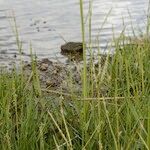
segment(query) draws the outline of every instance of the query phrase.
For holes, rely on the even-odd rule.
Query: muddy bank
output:
[[[81,75],[82,65],[73,63],[71,64],[65,64],[57,62],[53,62],[46,58],[36,62],[36,65],[39,77],[40,83],[42,88],[46,89],[50,89],[62,91],[68,92],[70,89],[76,92],[80,93],[81,91]],[[23,69],[27,77],[28,77],[31,75],[32,71],[32,64],[26,62],[24,65]]]
[[[82,71],[83,67],[82,63],[74,62],[67,64],[65,64],[57,62],[53,62],[46,58],[36,62],[37,69],[41,86],[41,87],[45,89],[61,91],[69,93],[72,92],[80,94],[82,94]],[[102,56],[104,57],[101,57],[101,62],[100,64],[96,62],[91,66],[90,62],[87,66],[87,77],[89,81],[91,80],[90,77],[91,71],[96,74],[97,73],[101,70],[99,70],[100,68],[98,67],[103,67],[104,64],[106,60],[106,56]],[[31,76],[32,70],[32,64],[26,62],[24,65],[23,69],[25,74],[27,77]],[[102,86],[102,87],[100,90],[103,94],[107,92],[107,91],[106,87]],[[94,82],[94,79],[92,79],[93,81],[91,82]],[[111,58],[108,59],[111,60]]]
[[[72,55],[68,54],[65,55],[68,59],[68,61],[64,63],[56,61],[56,62],[49,60],[51,59],[45,58],[40,60],[36,60],[34,63],[37,69],[38,75],[40,82],[41,88],[43,89],[56,91],[60,91],[69,93],[74,92],[72,93],[77,93],[78,95],[82,94],[82,71],[83,67],[82,58],[83,58],[82,53],[76,55],[76,53]],[[87,66],[87,79],[88,77],[90,81],[91,80],[90,78],[91,70],[93,74],[100,71],[98,67],[103,67],[105,63],[107,55],[101,55],[101,59],[100,63],[97,62],[93,60],[92,64],[91,65],[89,60]],[[16,67],[19,73],[20,59],[21,57],[14,55],[12,60],[12,57],[11,59],[11,63],[7,63],[8,60],[9,62],[9,57],[4,59],[4,64],[0,66],[0,69],[4,69],[9,71],[11,72],[16,65]],[[29,61],[23,61],[22,64],[23,69],[25,77],[29,78],[31,77],[30,83],[31,82],[32,84],[32,79],[31,75],[33,72],[33,67],[31,62]],[[99,90],[103,93],[103,94],[107,92],[106,87],[101,86],[103,88]],[[113,56],[109,57],[109,62],[111,61],[112,57]]]

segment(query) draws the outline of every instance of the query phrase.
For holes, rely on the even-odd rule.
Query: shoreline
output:
[[[32,60],[32,57],[30,58],[31,60],[29,61],[22,61],[23,66],[20,65],[19,60],[17,62],[19,63],[15,64],[15,61],[13,65],[12,65],[8,67],[0,68],[1,70],[5,70],[9,72],[10,73],[12,73],[14,69],[20,74],[22,72],[19,70],[23,70],[23,75],[24,73],[25,78],[27,78],[32,85],[32,81],[33,65],[34,62],[34,66],[37,71],[37,73],[39,80],[41,88],[46,89],[45,91],[51,90],[56,91],[54,90],[60,91],[64,93],[70,93],[71,90],[72,92],[77,94],[80,95],[82,94],[82,72],[83,66],[82,62],[75,59],[75,61],[70,60],[69,55],[68,57],[68,63],[55,62],[48,59],[49,58],[45,58],[38,60]],[[102,68],[103,67],[106,60],[107,55],[103,55],[102,53],[101,57],[101,61],[100,64],[96,61],[97,62],[92,62],[93,68],[95,71],[98,70],[99,64]],[[90,70],[91,72],[90,66],[91,68],[90,60],[87,65],[87,69],[88,71],[87,78],[90,74]],[[103,94],[107,92],[106,87],[102,87],[101,91]],[[112,60],[112,56],[109,56],[109,62],[113,61]],[[76,55],[77,57],[80,55]],[[71,84],[71,88],[70,86]]]

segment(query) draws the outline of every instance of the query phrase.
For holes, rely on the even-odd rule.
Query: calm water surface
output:
[[[20,38],[23,44],[23,49],[25,54],[25,58],[28,59],[30,43],[31,41],[33,49],[36,53],[39,58],[47,57],[48,58],[61,61],[65,60],[63,56],[60,53],[60,45],[64,43],[64,39],[67,41],[81,41],[80,25],[80,21],[79,0],[0,0],[0,60],[0,64],[7,62],[10,58],[15,59],[13,55],[17,55],[17,51],[16,40],[14,34],[12,30],[12,25],[14,25],[12,17],[13,11],[16,18]],[[107,43],[111,41],[112,37],[112,26],[114,29],[115,35],[117,35],[121,32],[123,28],[123,24],[126,25],[127,30],[127,34],[131,34],[131,23],[139,30],[140,29],[144,30],[146,21],[146,14],[148,6],[148,0],[93,0],[92,32],[92,40],[95,41],[99,36],[100,43],[100,47],[104,50],[106,47]],[[85,16],[87,16],[89,5],[89,0],[84,0],[84,8]],[[111,12],[104,26],[99,34],[99,30],[103,23],[106,16],[111,9]],[[88,42],[88,31],[87,33],[87,40]],[[88,21],[86,25],[88,28]],[[131,17],[129,14],[130,11]]]

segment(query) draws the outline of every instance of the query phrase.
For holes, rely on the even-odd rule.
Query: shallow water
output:
[[[15,35],[12,30],[12,26],[14,26],[13,17],[12,19],[13,13],[16,18],[18,31],[23,45],[24,56],[27,61],[30,53],[29,48],[31,42],[34,51],[39,58],[46,57],[55,60],[63,61],[66,59],[60,53],[60,45],[66,42],[63,40],[69,41],[81,41],[80,25],[80,21],[79,0],[0,0],[0,60],[0,64],[7,62],[9,62],[10,58],[14,61],[18,58],[17,54],[18,54]],[[107,43],[111,41],[112,37],[112,33],[114,32],[116,36],[122,31],[124,24],[127,29],[127,34],[131,34],[131,23],[136,27],[139,32],[139,29],[145,30],[146,14],[148,6],[148,0],[93,0],[92,30],[92,40],[95,41],[99,36],[101,50],[105,50]],[[84,0],[84,8],[85,16],[87,16],[89,5],[88,0]],[[111,9],[109,16],[100,33],[98,33],[107,15]],[[88,31],[85,39],[88,41]],[[88,21],[86,25],[88,28]],[[112,26],[114,31],[112,32]],[[96,47],[99,45],[93,45]]]

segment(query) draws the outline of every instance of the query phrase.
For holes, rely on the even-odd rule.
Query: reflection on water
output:
[[[60,60],[64,58],[60,53],[60,45],[64,43],[64,39],[67,41],[81,41],[80,26],[80,19],[79,4],[79,0],[0,0],[0,55],[0,63],[2,57],[5,57],[13,55],[17,53],[16,48],[17,48],[15,40],[16,40],[11,26],[13,22],[11,18],[12,12],[14,12],[16,17],[18,29],[20,37],[23,42],[23,46],[25,54],[29,55],[29,43],[32,42],[33,47],[39,57],[57,58]],[[146,13],[148,5],[148,0],[93,0],[93,5],[92,28],[92,36],[93,42],[98,36],[101,43],[101,48],[105,48],[108,41],[111,41],[112,35],[112,28],[113,26],[116,35],[120,33],[123,27],[123,21],[126,26],[128,34],[130,33],[131,23],[138,28],[144,29],[146,21]],[[99,34],[99,30],[104,21],[105,17],[111,8],[112,10],[104,26]],[[84,0],[84,7],[85,15],[87,14],[89,6],[89,0]],[[129,18],[129,13],[131,15]],[[88,27],[88,21],[87,24]]]

